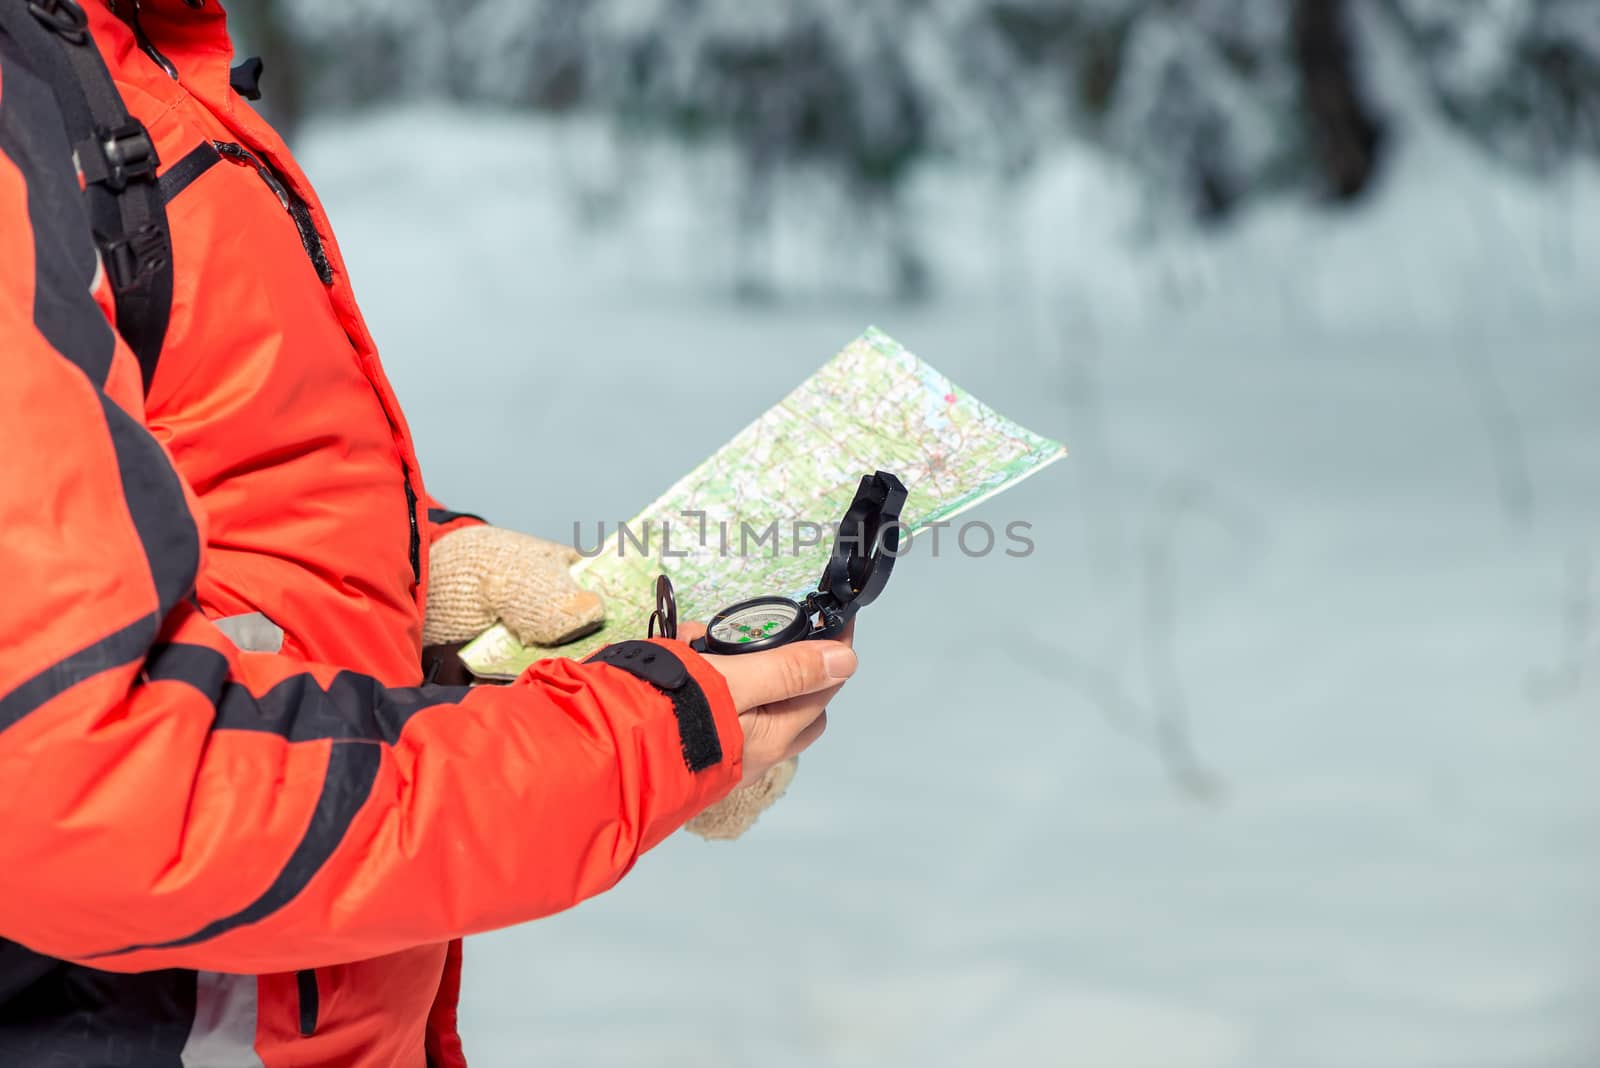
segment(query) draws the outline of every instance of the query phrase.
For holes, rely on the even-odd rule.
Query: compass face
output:
[[[784,600],[773,600],[737,607],[713,623],[709,631],[710,637],[725,645],[748,645],[784,635],[800,617],[802,610],[797,604]]]

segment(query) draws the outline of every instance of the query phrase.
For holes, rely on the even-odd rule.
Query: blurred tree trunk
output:
[[[310,75],[304,62],[301,43],[289,27],[283,5],[272,0],[261,2],[260,35],[264,66],[262,103],[270,120],[286,140],[291,138],[304,114],[306,80]]]
[[[304,114],[308,78],[312,75],[307,60],[305,43],[295,33],[284,4],[276,0],[258,0],[252,4],[238,4],[229,12],[230,32],[236,45],[235,63],[250,55],[259,55],[263,60],[262,98],[253,104],[286,139],[290,139]]]
[[[1354,200],[1367,188],[1377,169],[1383,137],[1382,125],[1361,94],[1349,31],[1346,0],[1294,0],[1292,27],[1293,45],[1311,153],[1329,192],[1338,201]]]

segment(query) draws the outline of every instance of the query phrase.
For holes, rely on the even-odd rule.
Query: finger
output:
[[[561,564],[536,557],[525,557],[518,560],[514,570],[504,575],[496,608],[498,616],[522,642],[544,645],[558,644],[599,624],[604,619],[604,604],[599,596],[580,587]]]
[[[747,760],[754,754],[759,755],[759,762],[771,762],[779,760],[792,744],[825,713],[825,704],[818,695],[808,695],[740,714],[740,724],[745,736]]]
[[[827,716],[825,708],[816,719],[802,730],[790,744],[784,754],[783,760],[788,760],[794,758],[817,741],[825,731],[827,726]]]
[[[742,655],[712,657],[714,665],[726,679],[737,710],[747,711],[828,688],[848,678],[856,668],[856,656],[849,647],[834,641],[800,641],[766,651]]]
[[[581,560],[582,556],[573,546],[525,534],[520,548],[523,553],[558,561],[569,567]]]
[[[800,696],[752,710],[747,714],[753,715],[785,717],[791,714],[804,714],[815,717],[818,708],[825,708],[837,696],[844,684],[840,683],[816,693]]]

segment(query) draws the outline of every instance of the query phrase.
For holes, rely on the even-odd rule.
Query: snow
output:
[[[785,300],[731,300],[736,245],[717,152],[625,145],[591,125],[412,107],[375,118],[317,123],[303,143],[438,496],[515,528],[567,538],[573,522],[624,519],[873,321],[1007,415],[1070,446],[1071,459],[985,507],[978,519],[1031,521],[1038,551],[1027,559],[910,556],[860,627],[862,664],[787,798],[732,846],[674,837],[609,893],[567,914],[469,942],[462,1020],[473,1064],[1245,1066],[1578,1066],[1596,1063],[1600,878],[1595,571],[1600,541],[1599,176],[1579,168],[1542,183],[1507,173],[1444,133],[1414,129],[1374,201],[1352,216],[1269,202],[1208,238],[1153,221],[1116,165],[1065,150],[1013,187],[946,172],[918,179],[910,211],[939,279],[931,300],[900,304],[872,296],[874,249],[800,192],[781,206],[768,249]]]

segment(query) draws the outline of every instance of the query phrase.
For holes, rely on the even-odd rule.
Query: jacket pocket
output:
[[[301,1036],[308,1037],[314,1034],[317,1026],[320,1006],[320,998],[316,972],[309,969],[296,972],[299,1009],[299,1025]]]

